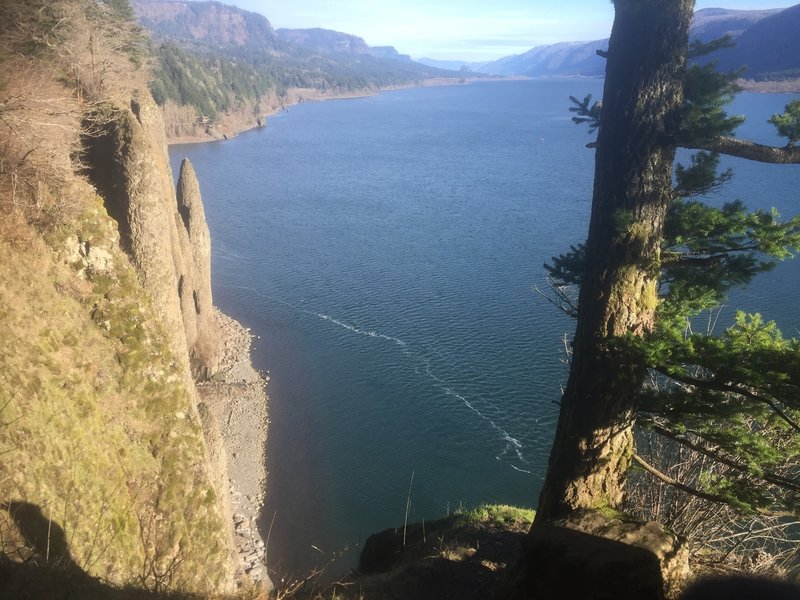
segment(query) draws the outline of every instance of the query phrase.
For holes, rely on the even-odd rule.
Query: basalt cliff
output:
[[[210,238],[195,172],[187,161],[182,164],[176,188],[168,159],[163,120],[146,87],[146,56],[140,35],[125,18],[125,3],[88,0],[3,2],[0,16],[0,339],[0,598],[51,597],[55,590],[70,597],[87,597],[102,584],[106,589],[222,593],[236,587],[236,567],[222,438],[213,415],[199,395],[197,383],[215,376],[221,355],[210,285]]]

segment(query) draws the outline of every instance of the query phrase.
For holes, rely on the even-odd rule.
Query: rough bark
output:
[[[672,169],[676,147],[689,26],[694,0],[617,0],[615,21],[609,46],[601,122],[597,143],[593,205],[587,245],[587,260],[580,295],[571,369],[537,515],[537,522],[566,515],[580,508],[619,507],[623,498],[625,475],[632,458],[635,399],[647,369],[632,340],[653,328],[663,223],[671,197]]]

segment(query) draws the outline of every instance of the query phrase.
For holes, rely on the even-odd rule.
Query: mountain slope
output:
[[[800,36],[795,32],[800,31],[800,5],[787,9],[735,10],[713,8],[696,11],[690,32],[691,38],[706,42],[728,34],[736,40],[736,48],[722,50],[705,60],[719,59],[721,69],[734,69],[746,64],[751,65],[746,76],[763,75],[769,72],[780,72],[800,68]],[[603,76],[605,68],[605,60],[596,55],[596,50],[608,48],[608,39],[586,42],[568,42],[534,47],[523,54],[505,57],[478,68],[480,72],[501,75],[521,75],[534,77],[553,76]]]
[[[760,20],[747,29],[737,38],[735,47],[718,52],[715,56],[719,61],[719,68],[727,70],[735,69],[745,65],[744,77],[755,79],[779,79],[787,77],[800,77],[800,3]]]
[[[605,68],[605,61],[595,54],[597,49],[607,49],[608,39],[588,42],[567,42],[536,47],[523,54],[502,58],[479,68],[479,72],[501,75],[522,75],[532,77],[567,75],[570,76],[602,76]]]
[[[779,13],[783,9],[745,10],[734,10],[719,8],[709,8],[700,10],[695,13],[691,28],[691,36],[704,42],[710,41],[727,35],[736,38],[746,30],[766,17]]]
[[[287,43],[328,54],[342,54],[361,55],[370,53],[370,48],[362,38],[348,34],[320,28],[312,28],[310,29],[278,29],[276,32],[279,38]]]
[[[164,0],[136,0],[131,3],[139,23],[148,30],[156,41],[167,39],[213,47],[245,46],[266,49],[274,49],[278,38],[269,21],[263,16],[234,7],[215,2],[179,2]]]

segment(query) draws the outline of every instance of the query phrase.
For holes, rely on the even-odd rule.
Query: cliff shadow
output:
[[[6,514],[0,514],[0,600],[193,600],[194,596],[188,594],[155,592],[133,586],[122,587],[111,585],[89,575],[76,563],[71,554],[66,533],[61,525],[46,516],[38,505],[26,502],[11,501],[0,503],[0,509]]]
[[[81,139],[83,172],[98,192],[110,217],[117,223],[123,249],[130,254],[131,248],[130,204],[128,190],[129,176],[122,154],[126,148],[131,145],[133,136],[130,125],[122,111],[109,106],[101,106],[86,115],[82,122],[82,132]]]

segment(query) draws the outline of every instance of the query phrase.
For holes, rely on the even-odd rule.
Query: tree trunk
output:
[[[634,340],[652,329],[656,304],[663,222],[672,196],[672,170],[677,140],[689,26],[695,0],[615,0],[616,16],[609,46],[601,120],[597,144],[592,212],[586,249],[586,265],[579,297],[578,316],[569,381],[562,399],[560,416],[536,519],[537,523],[566,515],[583,508],[619,507],[623,499],[625,477],[633,452],[632,428],[636,413],[635,399],[646,374],[646,363]]]

